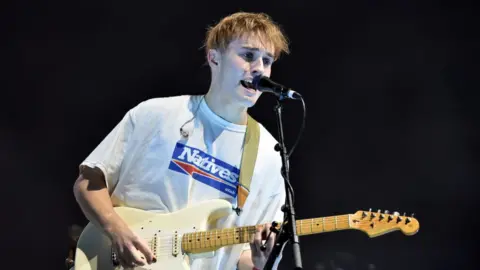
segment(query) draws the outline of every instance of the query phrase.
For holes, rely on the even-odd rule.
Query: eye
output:
[[[252,61],[254,58],[254,53],[250,52],[246,52],[242,54],[242,57],[246,59],[248,61]]]
[[[264,64],[267,65],[271,65],[272,64],[272,60],[269,58],[264,58]]]

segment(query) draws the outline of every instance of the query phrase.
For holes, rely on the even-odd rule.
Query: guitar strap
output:
[[[258,122],[249,115],[247,113],[247,125],[243,149],[238,187],[237,188],[237,206],[234,210],[238,213],[236,214],[239,215],[243,208],[245,202],[249,194],[251,181],[257,157],[259,142],[260,132],[260,128]]]

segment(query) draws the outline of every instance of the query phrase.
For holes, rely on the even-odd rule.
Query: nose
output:
[[[264,67],[263,60],[260,58],[255,61],[251,62],[251,72],[252,76],[257,77],[255,76],[263,75],[264,71]]]

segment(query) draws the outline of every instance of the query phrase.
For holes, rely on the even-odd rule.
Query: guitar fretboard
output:
[[[196,253],[216,250],[222,247],[236,244],[249,243],[252,239],[256,231],[256,226],[242,226],[244,227],[239,227],[223,229],[217,229],[206,231],[190,233],[184,234],[182,240],[182,248],[185,252],[192,253]],[[318,234],[319,233],[350,229],[350,215],[343,215],[310,219],[296,220],[296,230],[298,235]],[[278,225],[276,229],[280,229],[280,225]]]

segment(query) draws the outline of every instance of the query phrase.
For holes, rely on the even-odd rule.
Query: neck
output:
[[[210,89],[208,93],[205,96],[205,100],[210,109],[216,114],[227,121],[235,124],[242,125],[246,125],[247,121],[247,108],[231,101],[225,98],[220,95],[216,94],[214,90]]]
[[[207,231],[202,231],[184,234],[182,238],[182,249],[189,253],[202,253],[216,250],[222,247],[237,244],[248,243],[252,241],[256,230],[258,226],[248,226],[219,229],[215,229]],[[323,233],[351,229],[357,229],[351,223],[352,216],[348,214],[342,215],[318,218],[299,220],[296,221],[296,231],[299,236]],[[280,224],[277,224],[276,228],[280,230]],[[266,236],[261,238],[265,240]]]

